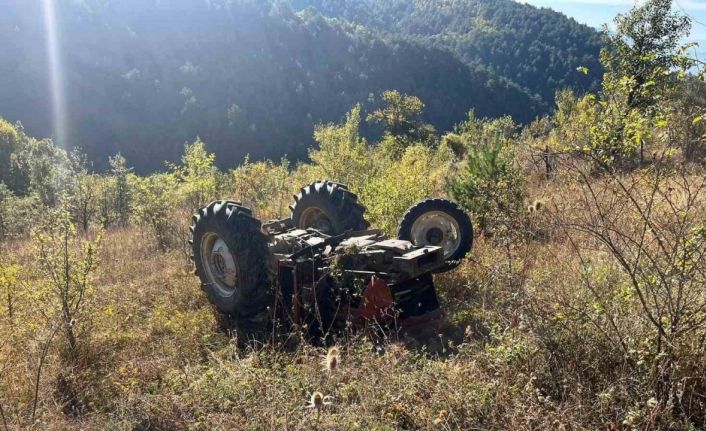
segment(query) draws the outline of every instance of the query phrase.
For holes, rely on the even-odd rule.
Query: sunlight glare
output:
[[[55,144],[62,148],[66,148],[66,138],[67,130],[63,75],[61,60],[61,49],[59,41],[59,32],[55,7],[55,0],[43,0],[44,20],[46,35],[46,43],[49,61],[49,79],[52,102],[53,128],[53,137]]]

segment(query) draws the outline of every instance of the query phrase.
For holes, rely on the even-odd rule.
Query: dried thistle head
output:
[[[306,406],[306,408],[311,408],[317,410],[321,410],[325,406],[332,404],[330,396],[324,396],[321,392],[315,391],[311,396],[309,402]]]
[[[323,362],[325,369],[329,371],[334,371],[340,362],[340,351],[338,347],[334,346],[329,348]]]
[[[312,408],[319,409],[323,407],[324,403],[323,399],[324,397],[322,393],[320,392],[314,392],[311,397],[310,402],[310,407]]]

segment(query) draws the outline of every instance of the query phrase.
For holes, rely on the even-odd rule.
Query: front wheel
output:
[[[442,248],[444,253],[444,258],[448,263],[445,270],[453,268],[470,252],[473,242],[473,228],[470,218],[456,203],[443,199],[429,199],[420,202],[411,207],[404,216],[398,230],[399,239],[410,241],[417,246],[438,246]]]

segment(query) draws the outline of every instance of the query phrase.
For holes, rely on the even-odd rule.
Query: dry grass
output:
[[[14,292],[15,308],[12,320],[4,308],[0,313],[0,400],[8,429],[87,430],[319,430],[628,429],[688,429],[705,425],[702,418],[673,416],[666,406],[652,401],[649,370],[642,340],[650,332],[633,297],[626,294],[625,276],[600,246],[591,253],[592,271],[588,276],[567,238],[548,225],[552,219],[541,211],[531,225],[544,234],[507,250],[490,239],[478,238],[472,257],[454,272],[436,277],[446,315],[444,324],[422,337],[393,336],[379,344],[362,337],[340,347],[335,368],[321,365],[328,352],[303,344],[289,351],[262,344],[245,349],[218,331],[210,307],[179,250],[164,254],[154,250],[145,230],[135,227],[106,232],[85,318],[75,324],[79,338],[79,354],[69,362],[61,356],[64,340],[56,336],[39,383],[38,409],[34,422],[30,419],[36,371],[42,347],[48,338],[48,326],[32,293],[42,282],[33,271],[33,245],[27,241],[10,244],[6,259],[24,266],[25,274]],[[531,199],[542,199],[551,209],[553,201],[571,196],[569,187],[545,185],[534,188]],[[606,328],[611,315],[622,332],[631,338],[631,352],[623,352]],[[607,302],[601,305],[583,286],[587,275]],[[695,374],[703,364],[703,346],[693,346]],[[314,392],[320,392],[326,401],[318,408],[306,408]]]

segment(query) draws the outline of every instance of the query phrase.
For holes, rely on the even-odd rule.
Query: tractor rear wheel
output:
[[[221,315],[220,323],[224,328],[240,330],[242,334],[249,336],[266,330],[269,320],[269,308],[273,299],[269,270],[269,254],[267,238],[261,231],[261,223],[251,215],[251,211],[235,202],[217,201],[201,209],[193,218],[191,227],[192,237],[192,257],[204,291]],[[221,324],[226,320],[230,321],[228,325]]]
[[[364,218],[365,208],[359,203],[355,194],[349,191],[345,185],[328,181],[317,181],[301,189],[300,193],[295,196],[295,203],[290,207],[292,220],[295,227],[302,229],[312,228],[331,236],[339,235],[349,231],[366,230],[370,225]]]
[[[429,199],[420,202],[411,207],[403,217],[398,230],[399,239],[410,241],[417,246],[442,246],[447,266],[442,270],[446,271],[458,266],[459,261],[465,257],[472,248],[473,238],[473,228],[470,218],[456,203],[443,199]]]

